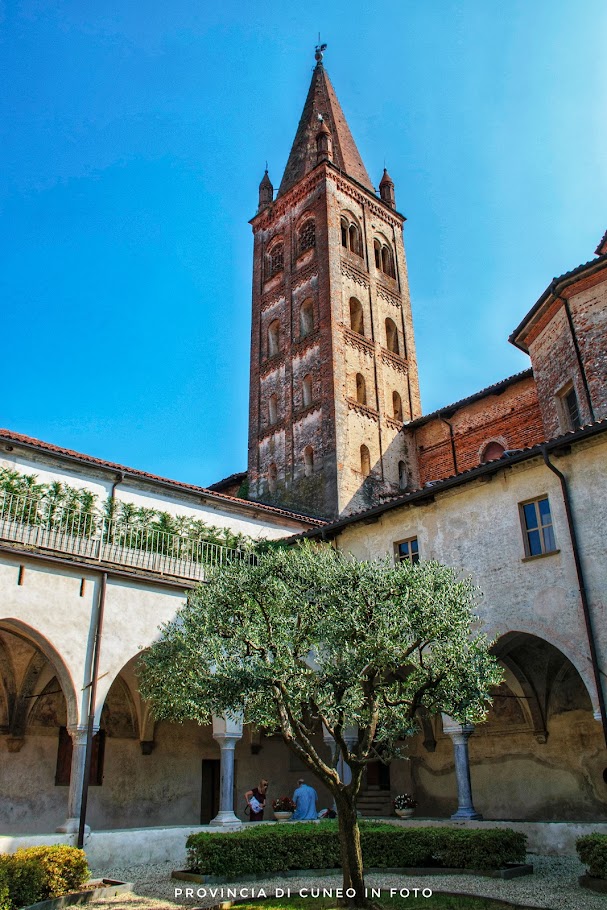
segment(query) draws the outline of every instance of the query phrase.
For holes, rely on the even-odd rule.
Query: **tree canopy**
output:
[[[460,578],[454,570],[433,562],[393,565],[388,561],[359,562],[328,547],[308,544],[270,551],[253,559],[210,570],[205,582],[192,593],[174,621],[164,626],[159,641],[142,657],[141,692],[152,701],[156,717],[209,723],[212,714],[241,713],[244,721],[281,733],[286,743],[334,794],[345,840],[354,839],[354,854],[344,857],[344,879],[361,892],[362,866],[356,820],[356,803],[365,764],[381,755],[384,760],[399,753],[403,739],[415,732],[418,711],[443,712],[463,723],[482,721],[489,706],[491,688],[502,680],[501,670],[489,650],[490,643],[476,628],[474,609],[479,594],[469,580]],[[330,757],[318,735],[324,724],[336,746]],[[340,755],[352,770],[351,781],[341,781],[337,768]],[[349,727],[359,730],[357,743],[344,735]]]

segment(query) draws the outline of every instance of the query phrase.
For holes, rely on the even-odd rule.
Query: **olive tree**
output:
[[[344,887],[356,893],[355,904],[365,905],[362,857],[356,807],[365,765],[380,755],[383,760],[400,755],[404,739],[416,732],[418,711],[445,712],[463,723],[482,720],[490,702],[490,688],[501,681],[501,673],[484,635],[474,630],[476,589],[453,570],[434,562],[393,566],[387,561],[359,562],[326,546],[305,545],[269,551],[258,558],[212,569],[172,622],[162,627],[160,639],[142,657],[140,672],[141,693],[151,700],[156,717],[209,723],[211,714],[242,712],[243,720],[265,729],[279,730],[287,746],[332,793],[337,808]],[[347,782],[339,777],[340,757],[351,768],[351,779]],[[318,735],[324,725],[336,746],[330,751]],[[357,743],[344,735],[347,728],[358,728]]]

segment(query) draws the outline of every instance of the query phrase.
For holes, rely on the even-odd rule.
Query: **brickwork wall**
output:
[[[417,369],[400,217],[326,165],[319,167],[253,220],[254,249],[249,450],[250,498],[329,518],[376,503],[382,494],[393,494],[399,490],[399,461],[411,464],[400,422],[394,420],[392,392],[400,393],[404,420],[420,415]],[[316,247],[298,256],[296,231],[303,218],[312,213],[316,221]],[[372,246],[375,236],[391,248],[395,257],[395,279],[376,269]],[[344,249],[341,244],[341,219],[344,214],[360,227],[362,256]],[[284,270],[268,280],[263,268],[267,249],[280,236],[284,245]],[[364,314],[364,337],[350,330],[350,298],[359,300]],[[311,300],[314,314],[314,331],[302,338],[300,315],[302,304]],[[385,319],[391,318],[397,327],[399,354],[387,350]],[[277,319],[280,326],[279,352],[272,354],[268,347],[268,326]],[[364,443],[371,453],[371,476],[365,479],[361,471],[360,448]],[[365,377],[367,406],[357,404],[356,375]],[[304,450],[308,445],[314,449],[313,475],[304,474]],[[303,380],[308,374],[312,380],[312,404],[303,403]],[[277,396],[278,411],[276,423],[270,423],[268,404],[272,394]],[[269,490],[269,471],[276,464],[276,489]]]
[[[534,378],[530,377],[510,385],[500,395],[492,394],[461,408],[448,418],[453,427],[457,464],[454,466],[449,427],[437,417],[420,427],[404,430],[406,434],[414,438],[417,455],[420,485],[470,469],[481,463],[483,450],[490,441],[500,442],[506,449],[518,449],[538,444],[544,437],[542,420]]]
[[[560,393],[572,384],[575,390],[582,424],[589,423],[592,419],[582,374],[564,304],[561,300],[556,300],[529,334],[527,341],[536,379],[546,437],[550,438],[568,430],[569,426],[560,399]],[[571,315],[582,361],[590,392],[595,420],[607,416],[607,346],[605,342],[607,331],[607,279],[601,273],[589,280],[579,282],[567,291]]]

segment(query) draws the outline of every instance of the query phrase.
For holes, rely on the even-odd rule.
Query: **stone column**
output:
[[[342,782],[347,785],[351,780],[351,768],[340,753],[337,764],[336,769]],[[343,737],[349,750],[358,742],[358,727],[346,727],[343,733]],[[333,738],[323,725],[323,740],[333,752],[335,743]]]
[[[242,738],[242,723],[241,718],[223,717],[213,717],[213,737],[218,743],[221,751],[220,756],[220,797],[219,810],[216,816],[211,820],[210,824],[218,826],[230,826],[242,824],[234,812],[234,753],[236,742]]]
[[[81,725],[67,727],[72,740],[72,755],[68,799],[67,820],[55,830],[61,833],[78,833],[79,827],[86,756],[87,736],[87,725]],[[91,832],[88,824],[85,828],[85,833]],[[97,732],[98,728],[94,728],[93,735]]]
[[[443,715],[443,731],[449,735],[453,742],[455,767],[458,796],[458,809],[451,817],[452,820],[477,820],[482,819],[482,815],[475,810],[473,803],[470,774],[468,744],[468,740],[474,731],[474,725],[470,724],[462,725]]]

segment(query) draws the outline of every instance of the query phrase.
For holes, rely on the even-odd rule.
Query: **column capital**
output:
[[[88,733],[88,725],[77,724],[79,725],[68,725],[67,730],[72,740],[74,745],[86,745]],[[93,736],[99,731],[99,725],[94,725],[92,729]]]
[[[227,734],[217,733],[213,733],[212,736],[218,742],[219,746],[222,751],[234,751],[236,744],[241,738],[241,736],[235,736]]]

